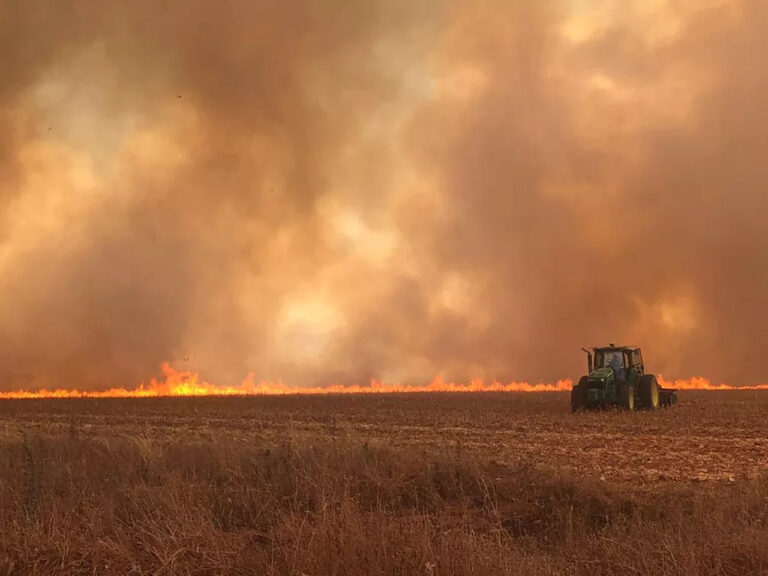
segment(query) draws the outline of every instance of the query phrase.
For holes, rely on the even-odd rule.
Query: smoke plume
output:
[[[134,385],[157,374],[161,362],[199,371],[210,381],[237,382],[247,374],[304,386],[367,381],[427,382],[434,378],[554,381],[583,373],[581,346],[612,342],[642,345],[649,368],[670,378],[697,375],[734,384],[759,383],[758,363],[766,346],[764,302],[768,289],[768,236],[764,231],[768,181],[768,82],[760,58],[767,48],[768,9],[756,0],[626,2],[491,0],[470,3],[445,0],[339,2],[237,0],[95,3],[82,0],[0,0],[0,388],[75,387],[94,390]]]

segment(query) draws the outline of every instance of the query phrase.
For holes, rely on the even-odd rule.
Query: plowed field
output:
[[[585,477],[652,486],[661,483],[730,482],[768,472],[768,392],[753,391],[729,392],[681,392],[678,406],[656,412],[570,414],[567,393],[422,394],[370,396],[41,400],[3,401],[0,405],[0,428],[9,439],[24,433],[46,435],[78,434],[103,438],[118,436],[183,441],[220,439],[244,440],[266,446],[313,439],[319,441],[352,440],[391,447],[407,447],[429,453],[470,453],[503,465],[525,463],[577,472]]]

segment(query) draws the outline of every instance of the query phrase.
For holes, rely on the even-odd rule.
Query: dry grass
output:
[[[486,407],[489,435],[499,416],[498,398],[446,398],[438,399],[356,399],[321,402],[285,399],[242,403],[235,399],[100,402],[10,403],[0,407],[5,429],[0,448],[0,574],[331,574],[422,575],[504,574],[523,575],[744,575],[768,573],[768,482],[759,476],[727,482],[660,481],[654,484],[601,480],[599,474],[576,474],[566,466],[549,466],[523,458],[503,463],[489,452],[457,443],[446,432],[441,450],[430,436],[423,444],[390,442],[391,436],[369,433],[364,439],[349,433],[350,421],[362,427],[389,420],[395,428],[404,422],[449,420],[452,426]],[[655,415],[642,415],[629,422],[620,414],[571,417],[562,425],[579,429],[592,424],[649,427],[659,425]],[[537,410],[542,398],[518,399],[518,403],[533,402],[507,423],[511,429]],[[282,417],[286,420],[283,436],[268,433]],[[258,415],[247,423],[252,434],[244,434],[242,419]],[[702,411],[720,415],[720,403]],[[548,397],[552,411],[562,398]],[[623,445],[619,440],[612,448],[621,453]],[[737,413],[733,421],[752,420]],[[685,406],[676,416],[685,420]],[[717,395],[702,400],[714,404]]]

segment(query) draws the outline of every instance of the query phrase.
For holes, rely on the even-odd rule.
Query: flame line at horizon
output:
[[[166,378],[162,381],[153,379],[147,384],[142,384],[133,389],[119,388],[91,391],[72,389],[43,389],[35,391],[19,390],[0,393],[0,399],[71,398],[139,398],[162,397],[243,396],[319,395],[352,394],[425,393],[455,392],[466,393],[497,392],[522,392],[529,393],[562,392],[571,390],[573,383],[572,379],[563,379],[553,383],[510,382],[505,384],[497,381],[487,383],[477,378],[467,383],[446,382],[439,376],[426,385],[409,385],[385,383],[373,380],[367,385],[331,385],[319,387],[300,387],[287,385],[281,382],[255,381],[253,373],[237,386],[218,386],[201,379],[197,373],[189,371],[178,371],[165,362],[161,368]],[[681,390],[768,390],[768,384],[738,387],[725,384],[713,384],[710,380],[700,377],[667,381],[660,376],[658,381],[663,387]]]

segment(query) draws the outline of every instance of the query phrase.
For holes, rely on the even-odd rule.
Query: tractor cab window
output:
[[[595,367],[596,369],[608,367],[612,368],[616,372],[624,367],[624,361],[623,352],[620,350],[597,350],[595,356]]]

